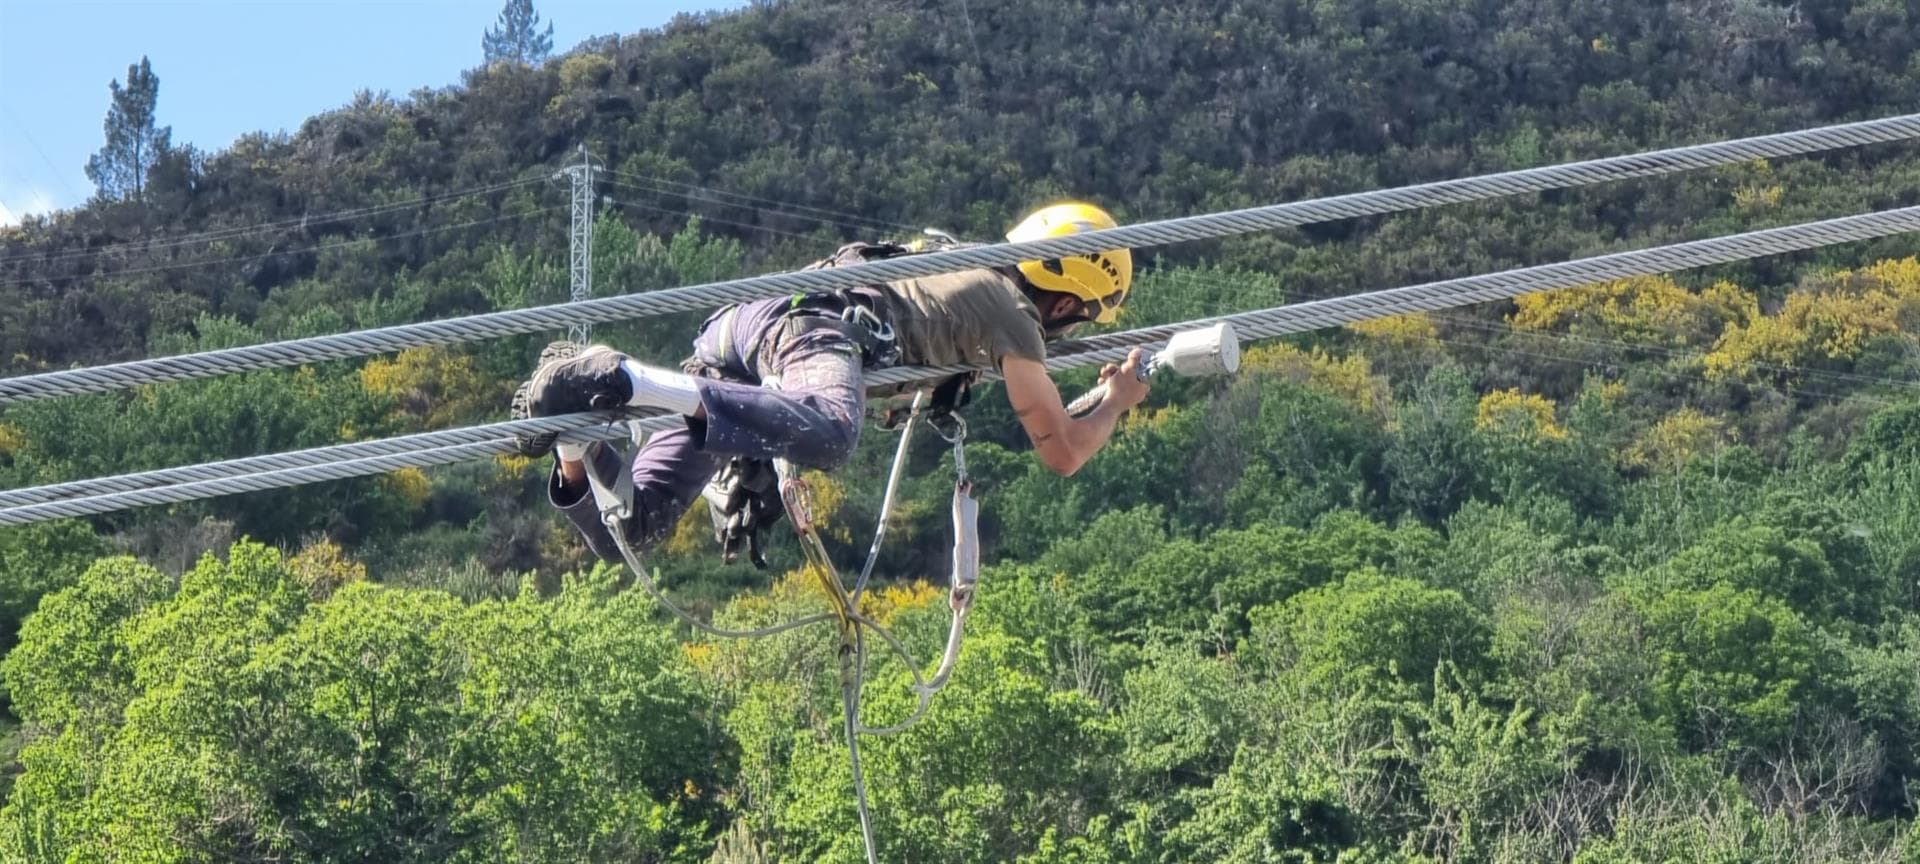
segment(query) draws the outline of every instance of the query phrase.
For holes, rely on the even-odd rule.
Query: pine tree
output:
[[[170,147],[171,127],[156,127],[155,118],[159,78],[152,73],[148,59],[144,56],[137,65],[129,66],[125,88],[117,79],[110,84],[111,104],[104,123],[106,140],[103,148],[89,159],[85,169],[102,198],[143,200],[149,172]]]
[[[488,64],[503,60],[532,65],[544,60],[551,51],[553,26],[549,21],[544,32],[536,30],[540,23],[539,14],[533,9],[532,0],[507,0],[494,28],[483,35],[483,50]]]

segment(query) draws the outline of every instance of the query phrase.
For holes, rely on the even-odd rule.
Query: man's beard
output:
[[[1076,315],[1056,321],[1043,323],[1043,335],[1047,341],[1055,341],[1065,338],[1081,325],[1089,322],[1087,318]]]

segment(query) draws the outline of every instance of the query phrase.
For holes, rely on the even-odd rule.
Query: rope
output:
[[[748,629],[727,629],[703,621],[673,601],[659,586],[652,571],[648,570],[623,535],[624,527],[612,519],[602,522],[630,570],[635,574],[636,580],[651,597],[664,608],[697,631],[717,638],[738,639],[750,639],[765,638],[813,624],[836,620],[838,616],[832,613],[818,613],[799,617],[764,627]]]
[[[1420,311],[1435,311],[1544,291],[1731,262],[1920,230],[1920,206],[1916,206],[1620,253],[1269,308],[1099,336],[1058,345],[1046,365],[1058,370],[1118,361],[1133,347],[1150,347],[1183,330],[1228,321],[1245,340],[1267,338]],[[578,414],[507,422],[239,460],[8,492],[8,501],[36,501],[0,509],[0,527],[376,474],[411,467],[427,467],[515,452],[509,436],[561,432],[563,441],[611,440],[629,434],[608,414]],[[875,390],[890,391],[900,385],[970,371],[970,367],[904,367],[876,370],[863,377]],[[130,483],[136,477],[147,487],[51,501],[49,491],[82,485]],[[632,422],[646,432],[682,423],[678,418],[653,416]],[[276,460],[289,460],[287,467],[260,470]]]
[[[912,434],[919,420],[927,398],[927,390],[917,391],[911,404],[908,416],[901,429],[894,457],[884,489],[873,538],[868,553],[850,595],[855,610],[870,579],[889,527],[899,485],[903,476]]]
[[[875,261],[852,266],[773,274],[708,284],[198,353],[0,379],[0,404],[392,352],[414,347],[455,343],[694,310],[796,292],[816,292],[1034,260],[1222,237],[1330,221],[1704,168],[1719,165],[1920,137],[1920,114],[1902,116],[1660,151],[1151,222],[1015,244],[997,244]]]

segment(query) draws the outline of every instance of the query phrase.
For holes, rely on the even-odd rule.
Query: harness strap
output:
[[[622,527],[632,514],[633,482],[630,469],[620,471],[612,487],[608,487],[596,471],[590,468],[586,472],[590,489],[604,521],[617,520]],[[623,539],[624,529],[614,531],[616,540]]]
[[[786,321],[803,333],[813,329],[831,329],[843,334],[861,350],[863,366],[869,370],[887,368],[898,364],[900,357],[896,333],[891,324],[879,315],[869,297],[857,291],[843,289],[828,293],[794,295],[784,316]]]
[[[723,367],[729,365],[734,361],[733,334],[734,324],[740,308],[739,304],[732,304],[726,308],[722,315],[719,325],[718,343],[719,347],[719,359]],[[751,357],[740,358],[749,369]]]

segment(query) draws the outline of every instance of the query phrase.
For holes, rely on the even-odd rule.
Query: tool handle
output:
[[[1109,392],[1109,386],[1103,382],[1080,396],[1067,405],[1066,410],[1070,417],[1078,419],[1094,412],[1104,401]],[[1155,357],[1150,357],[1137,368],[1136,378],[1144,382],[1150,380],[1156,366]]]

